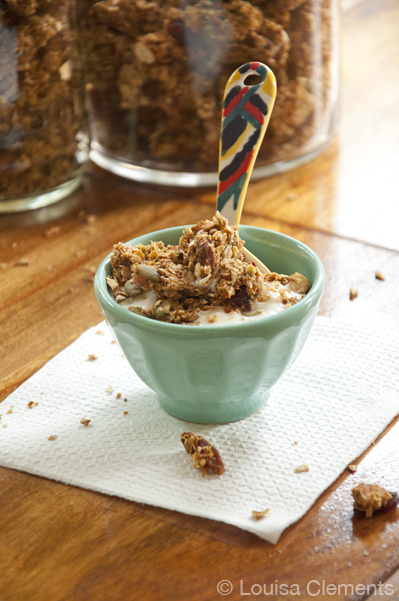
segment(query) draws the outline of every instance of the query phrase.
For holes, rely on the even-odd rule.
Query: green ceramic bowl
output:
[[[304,345],[316,316],[324,285],[324,270],[321,261],[313,251],[301,242],[277,232],[249,226],[240,226],[240,234],[246,243],[246,247],[275,272],[289,274],[299,271],[311,281],[311,290],[300,302],[280,313],[250,322],[225,325],[192,326],[163,323],[134,314],[117,304],[108,289],[104,278],[112,273],[109,254],[99,266],[94,283],[96,296],[105,318],[128,361],[138,376],[156,393],[160,405],[173,416],[189,421],[203,423],[220,423],[242,419],[257,411],[266,403],[269,391],[296,359]],[[177,244],[185,226],[153,232],[131,240],[132,245],[162,240],[166,244]]]

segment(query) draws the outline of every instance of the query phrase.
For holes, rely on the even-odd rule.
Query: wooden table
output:
[[[101,495],[11,470],[0,468],[0,601],[131,600],[214,600],[220,598],[215,587],[220,580],[230,580],[235,587],[228,599],[253,598],[352,601],[368,598],[373,589],[352,595],[350,585],[333,594],[330,589],[312,598],[306,586],[312,580],[327,584],[366,585],[390,581],[396,588],[395,596],[373,596],[369,599],[399,599],[399,510],[368,520],[353,514],[350,490],[359,481],[371,481],[399,490],[399,424],[396,420],[358,461],[357,473],[344,472],[301,520],[286,530],[276,546],[228,525]],[[316,160],[293,171],[250,185],[242,222],[273,229],[295,236],[313,248],[324,262],[327,279],[321,314],[399,333],[399,235],[398,231],[399,149],[399,5],[397,0],[346,0],[343,21],[343,78],[340,138]],[[215,190],[168,190],[139,186],[91,167],[82,188],[71,197],[47,209],[0,218],[0,261],[8,264],[2,269],[0,363],[0,401],[101,317],[93,294],[92,272],[117,239],[126,240],[145,232],[212,216]],[[252,585],[299,584],[300,597],[240,595],[240,580],[244,581],[243,593],[250,591]],[[349,290],[353,287],[359,290],[358,298],[349,302]],[[385,273],[386,281],[378,281],[374,276],[376,269]],[[29,265],[14,265],[22,258],[29,258]]]

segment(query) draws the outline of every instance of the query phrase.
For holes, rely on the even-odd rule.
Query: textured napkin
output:
[[[299,360],[273,389],[266,406],[254,415],[242,421],[215,426],[191,424],[171,417],[159,407],[154,393],[143,384],[130,368],[104,322],[84,333],[81,337],[51,360],[0,405],[0,465],[9,467],[89,489],[228,523],[252,532],[275,544],[284,529],[305,514],[319,496],[356,457],[364,451],[399,411],[399,342],[377,333],[331,319],[318,317]],[[204,436],[219,450],[227,470],[221,478],[209,473],[204,478],[194,469],[180,442],[182,431],[193,431]],[[256,522],[252,517],[252,510],[261,511],[270,508],[270,515]],[[296,473],[295,468],[303,464],[309,465],[309,472]],[[87,427],[80,423],[83,417],[91,420]]]

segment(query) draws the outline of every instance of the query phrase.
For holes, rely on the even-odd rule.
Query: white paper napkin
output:
[[[273,390],[265,408],[241,422],[213,426],[192,424],[171,417],[160,408],[153,393],[135,375],[113,339],[104,322],[89,330],[35,374],[0,405],[0,465],[9,467],[112,495],[229,523],[254,533],[275,544],[283,530],[304,515],[318,497],[356,457],[364,451],[399,411],[399,344],[397,340],[331,319],[318,317],[300,358]],[[193,431],[203,436],[220,450],[227,472],[221,477],[208,473],[204,479],[193,467],[180,441],[182,431]],[[261,511],[270,508],[270,515],[257,522],[252,517],[252,510]],[[296,473],[295,468],[303,464],[309,465],[309,472]],[[92,420],[87,428],[79,422],[83,417]],[[89,354],[96,354],[97,359],[88,361]],[[39,404],[28,408],[30,401]]]

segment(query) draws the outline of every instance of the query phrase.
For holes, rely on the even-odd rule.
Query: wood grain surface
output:
[[[344,472],[303,518],[286,530],[276,546],[232,526],[99,494],[0,467],[0,601],[183,600],[214,601],[223,597],[216,592],[219,580],[230,580],[235,589],[225,599],[281,599],[350,601],[399,599],[399,509],[368,519],[353,513],[350,489],[360,481],[376,482],[390,489],[399,489],[399,423],[396,419],[360,459],[356,473]],[[399,145],[399,73],[399,5],[396,0],[364,0],[347,4],[343,20],[343,80],[341,130],[339,139],[317,159],[289,173],[250,185],[242,222],[277,230],[302,240],[319,254],[326,268],[326,287],[320,314],[369,325],[380,331],[399,333],[399,237],[398,233]],[[101,317],[93,292],[93,271],[117,240],[125,241],[141,233],[211,217],[215,200],[215,190],[171,190],[140,186],[91,167],[80,190],[55,206],[29,213],[0,217],[0,256],[2,283],[0,298],[0,401]],[[255,584],[270,586],[298,584],[301,594],[292,596],[247,594]],[[328,585],[346,585],[332,594],[321,588]],[[382,595],[384,584],[392,583],[394,595]],[[359,290],[359,297],[350,302],[349,291],[353,286]],[[385,273],[386,281],[375,280],[376,269]],[[382,583],[378,593],[372,594],[378,583]]]

